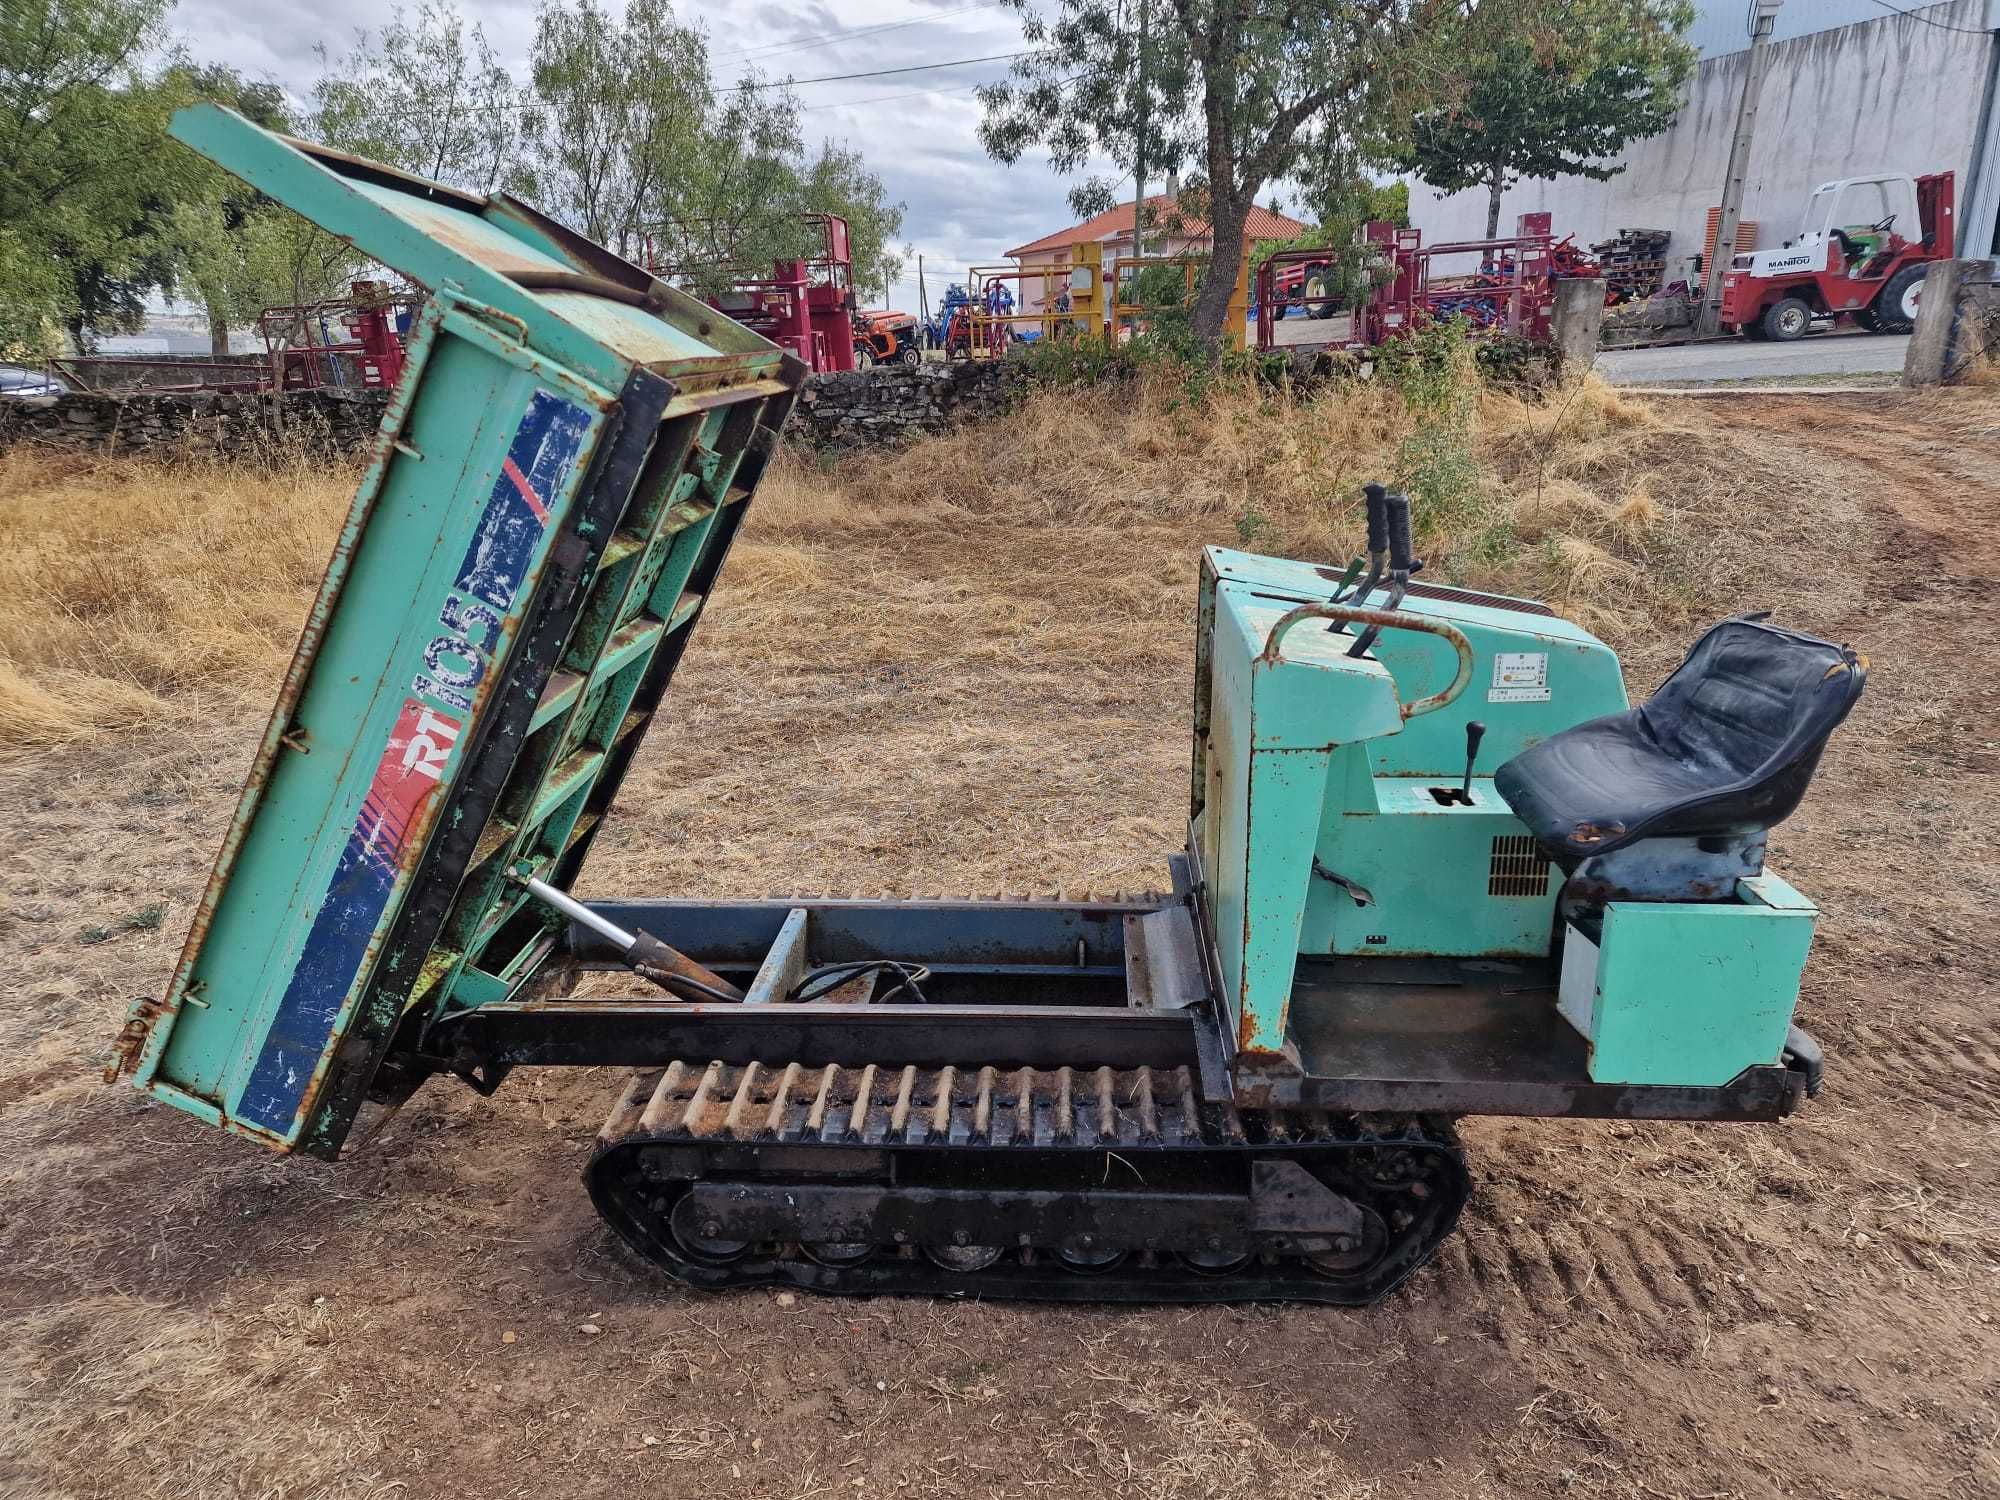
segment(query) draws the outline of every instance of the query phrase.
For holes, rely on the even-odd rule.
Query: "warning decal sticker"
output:
[[[1546,653],[1495,653],[1492,684],[1486,699],[1491,703],[1548,701],[1551,696],[1547,683],[1547,668],[1548,658]]]

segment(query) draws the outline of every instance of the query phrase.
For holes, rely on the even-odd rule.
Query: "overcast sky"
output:
[[[808,141],[830,138],[858,148],[906,210],[904,236],[924,258],[934,304],[947,279],[961,279],[967,265],[999,262],[1005,250],[1075,221],[1065,201],[1070,182],[1050,174],[1043,156],[1034,154],[1011,169],[987,158],[975,136],[980,112],[972,87],[1004,76],[1008,63],[991,62],[925,72],[798,86]],[[719,82],[734,81],[744,67],[801,80],[1013,52],[1022,46],[1018,15],[989,0],[683,0],[675,8],[683,24],[698,24],[709,35],[712,70]],[[397,0],[180,0],[171,22],[176,37],[197,59],[222,62],[303,95],[317,76],[316,43],[337,54],[351,46],[357,28],[377,27],[395,11]],[[503,62],[525,79],[535,0],[456,0],[468,22],[478,22]],[[890,300],[915,311],[917,266],[914,254]]]

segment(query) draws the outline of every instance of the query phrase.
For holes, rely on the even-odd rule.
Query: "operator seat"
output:
[[[1498,767],[1494,785],[1550,858],[1570,877],[1564,898],[1571,903],[1610,900],[1702,901],[1731,899],[1737,879],[1761,873],[1768,830],[1798,807],[1831,732],[1844,720],[1866,685],[1866,661],[1851,649],[1766,623],[1760,614],[1733,617],[1711,628],[1648,702],[1627,712],[1586,721],[1537,744]]]

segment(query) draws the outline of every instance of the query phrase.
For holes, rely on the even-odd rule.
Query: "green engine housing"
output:
[[[1774,1063],[1783,1049],[1812,924],[1812,906],[1768,872],[1721,904],[1612,902],[1588,937],[1557,922],[1562,875],[1494,788],[1493,769],[1528,747],[1578,723],[1629,708],[1617,657],[1602,641],[1536,602],[1416,582],[1398,615],[1451,628],[1470,650],[1467,664],[1448,637],[1392,626],[1355,657],[1356,627],[1309,617],[1272,639],[1288,613],[1329,601],[1340,575],[1333,569],[1211,547],[1202,564],[1192,787],[1192,845],[1199,857],[1221,980],[1239,1058],[1261,1066],[1300,1067],[1289,1015],[1302,960],[1405,960],[1441,960],[1529,973],[1560,960],[1561,1014],[1588,1041],[1593,1082],[1720,1085],[1750,1065]],[[1664,957],[1682,949],[1711,965],[1697,986]],[[1485,730],[1467,780],[1467,726],[1477,720]],[[1469,678],[1448,702],[1435,702],[1463,671]]]

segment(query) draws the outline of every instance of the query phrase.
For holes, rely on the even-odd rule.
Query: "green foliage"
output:
[[[658,216],[669,183],[699,151],[711,102],[705,46],[700,34],[679,25],[666,0],[633,0],[620,19],[590,0],[549,0],[539,9],[531,58],[531,106],[523,117],[524,142],[535,164],[526,190],[546,211],[622,254],[635,255],[649,220]]]
[[[1254,551],[1260,550],[1268,543],[1275,543],[1279,529],[1269,517],[1256,510],[1253,506],[1247,505],[1236,519],[1235,526],[1240,546],[1245,550]]]
[[[678,22],[668,0],[630,0],[621,21],[590,0],[543,0],[531,60],[532,102],[524,117],[524,133],[535,165],[526,190],[545,209],[626,255],[651,251],[698,291],[712,292],[729,283],[732,268],[818,255],[823,242],[802,215],[829,212],[848,219],[855,286],[863,294],[878,292],[902,266],[892,243],[902,230],[903,212],[859,154],[829,141],[810,153],[803,134],[799,99],[789,88],[751,73],[727,90],[713,87],[703,34]]]
[[[283,91],[161,48],[170,0],[6,0],[0,15],[0,350],[21,355],[59,352],[63,332],[85,349],[96,333],[136,329],[153,291],[194,297],[207,311],[217,344],[267,306],[337,298],[364,263],[354,252],[164,136],[172,110],[211,98],[256,119],[472,192],[519,191],[583,233],[627,255],[643,255],[649,239],[674,252],[753,265],[818,249],[802,213],[833,212],[848,219],[857,291],[876,293],[899,271],[903,211],[857,153],[830,141],[808,151],[795,95],[786,87],[714,88],[701,30],[680,24],[667,0],[542,0],[527,87],[517,82],[450,0],[425,0],[337,57],[319,51],[324,72],[293,119]],[[675,230],[697,216],[712,221],[705,241]]]
[[[81,342],[95,329],[118,331],[137,326],[146,292],[164,270],[157,228],[170,206],[174,162],[164,161],[159,139],[168,100],[145,81],[140,61],[158,43],[169,0],[7,0],[0,28],[0,78],[5,84],[4,107],[0,107],[0,234],[0,344],[46,346],[52,329],[65,328]]]
[[[1187,173],[1214,227],[1214,260],[1199,285],[1190,323],[1209,358],[1220,359],[1221,337],[1250,209],[1264,188],[1365,129],[1382,131],[1448,89],[1454,69],[1452,43],[1466,25],[1463,0],[1183,0],[1155,6],[1143,46],[1127,0],[1059,0],[1043,15],[1030,0],[1004,0],[1020,12],[1029,54],[1015,62],[1011,80],[981,89],[983,144],[993,157],[1012,164],[1039,143],[1057,172],[1078,173],[1107,158],[1126,174],[1137,166],[1142,128],[1148,171]],[[1114,193],[1110,182],[1092,178],[1071,195],[1079,213],[1106,205]]]
[[[311,130],[317,140],[471,192],[486,193],[508,184],[518,171],[519,92],[476,24],[468,28],[449,0],[424,0],[413,17],[399,7],[377,37],[358,31],[354,48],[336,62],[323,47],[316,50],[328,72],[312,90]]]
[[[1433,533],[1458,531],[1479,521],[1485,509],[1471,440],[1479,383],[1468,325],[1461,319],[1422,322],[1382,347],[1377,353],[1376,376],[1396,389],[1415,418],[1415,430],[1398,445],[1395,483],[1411,497],[1417,529]]]
[[[94,945],[109,941],[127,932],[156,930],[162,926],[167,909],[165,903],[155,903],[115,919],[112,923],[87,926],[78,932],[78,940],[87,945]]]
[[[1624,169],[1614,158],[1630,141],[1658,134],[1671,124],[1698,56],[1685,36],[1696,12],[1690,0],[1567,0],[1552,9],[1548,0],[1488,0],[1475,11],[1462,61],[1462,91],[1408,117],[1379,121],[1374,153],[1384,162],[1414,174],[1444,193],[1485,185],[1489,191],[1488,237],[1494,235],[1504,188],[1524,178],[1549,178],[1568,173],[1606,180]]]
[[[902,270],[907,255],[895,246],[904,224],[904,204],[890,201],[886,187],[857,151],[826,140],[801,171],[801,203],[804,210],[837,214],[847,220],[855,290],[864,298],[881,295]]]
[[[1489,332],[1474,342],[1474,355],[1480,377],[1490,386],[1519,388],[1525,391],[1541,390],[1560,382],[1563,374],[1561,352],[1557,347],[1520,335]]]
[[[168,149],[182,169],[177,178],[177,195],[159,230],[169,262],[161,289],[198,301],[209,315],[214,353],[227,353],[230,327],[253,322],[262,310],[274,304],[328,300],[340,294],[361,263],[354,251],[192,151],[174,144]],[[285,93],[273,84],[248,81],[227,67],[196,65],[177,55],[158,82],[174,107],[203,100],[222,103],[269,129],[292,130]]]

